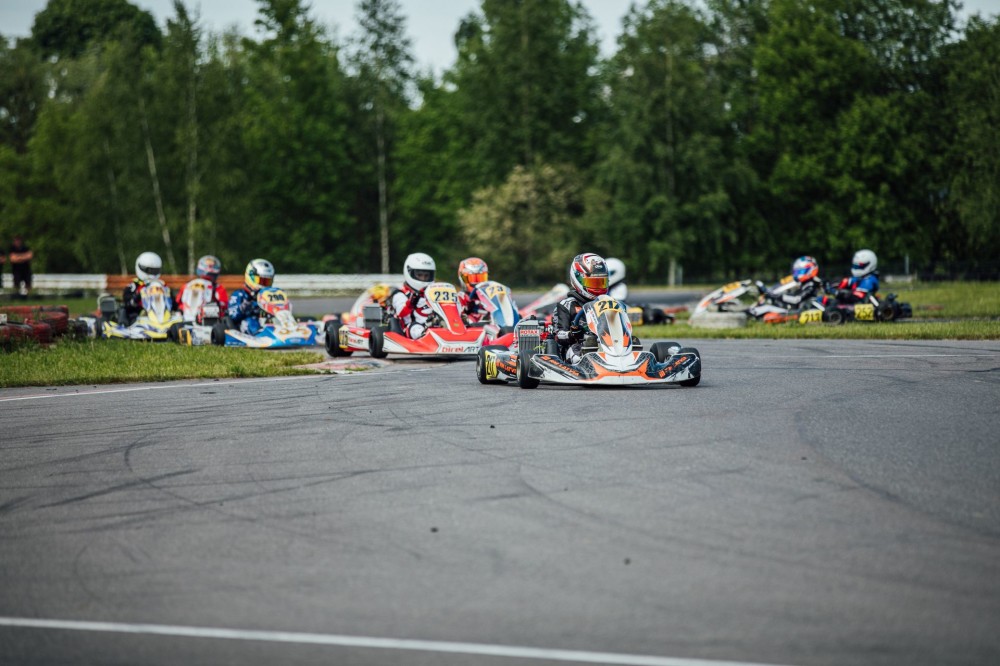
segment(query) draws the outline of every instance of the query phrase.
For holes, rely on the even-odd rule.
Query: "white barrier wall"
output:
[[[402,283],[402,274],[328,274],[324,275],[302,274],[280,274],[276,276],[275,285],[287,291],[302,295],[319,293],[345,291],[360,291],[375,283],[382,282],[395,285]],[[107,290],[107,276],[103,274],[33,274],[32,293],[57,293],[82,290],[99,292]],[[5,274],[3,282],[4,293],[11,293],[13,281],[11,274]]]

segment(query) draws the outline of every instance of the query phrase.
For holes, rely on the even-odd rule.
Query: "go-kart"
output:
[[[487,281],[477,285],[474,294],[480,307],[485,314],[482,321],[470,325],[470,327],[482,326],[486,332],[486,344],[509,346],[513,343],[514,327],[521,318],[508,287],[495,281]]]
[[[224,314],[224,305],[214,300],[215,286],[212,282],[203,278],[197,278],[187,283],[181,295],[179,309],[184,321],[184,326],[178,332],[177,338],[180,343],[191,345],[203,345],[211,343],[212,328],[219,322]]]
[[[874,294],[869,294],[862,302],[850,304],[836,301],[824,304],[822,298],[817,298],[811,302],[811,307],[798,314],[795,319],[801,324],[822,322],[832,324],[841,324],[849,321],[870,322],[889,322],[912,317],[912,307],[910,303],[901,303],[896,300],[896,294],[889,293],[883,300]]]
[[[593,386],[604,385],[640,385],[660,383],[675,383],[686,387],[697,386],[701,377],[701,360],[697,350],[674,342],[658,342],[645,352],[632,332],[632,325],[622,304],[606,295],[584,305],[574,323],[586,324],[580,360],[575,364],[562,359],[551,327],[533,319],[522,320],[515,328],[515,344],[509,349],[488,344],[478,352],[476,370],[478,380],[484,384],[503,383],[514,379],[521,388],[534,389],[542,382]]]
[[[114,298],[106,295],[98,299],[102,317],[93,323],[96,336],[112,339],[123,339],[147,341],[176,341],[183,324],[183,319],[180,313],[171,310],[171,301],[168,288],[160,281],[155,279],[144,286],[141,293],[142,311],[132,324],[125,324],[124,309],[119,309]]]
[[[398,320],[391,311],[391,304],[384,308],[377,305],[365,306],[362,326],[341,325],[337,336],[327,334],[326,349],[331,356],[345,356],[357,351],[368,351],[373,358],[383,358],[390,354],[429,355],[473,355],[478,351],[487,335],[485,328],[471,328],[466,326],[459,311],[457,291],[452,284],[435,281],[425,289],[424,294],[432,312],[426,324],[426,333],[418,339],[407,338],[400,327]]]
[[[234,327],[228,317],[216,323],[212,328],[211,337],[211,344],[238,347],[267,348],[271,349],[310,346],[317,344],[319,335],[316,324],[312,322],[300,322],[293,316],[291,305],[282,289],[270,287],[262,289],[258,292],[256,302],[260,309],[259,321],[262,327],[255,333],[250,333]]]
[[[759,309],[759,314],[748,312],[753,307],[770,304],[770,300],[766,297],[768,290],[760,280],[745,279],[728,283],[703,297],[699,302],[692,313],[692,318],[707,312],[745,312],[757,318],[770,311],[764,308]],[[797,284],[791,274],[780,279],[777,286],[770,291],[774,294],[781,294],[794,288]]]

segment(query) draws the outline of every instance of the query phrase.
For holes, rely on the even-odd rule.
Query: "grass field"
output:
[[[326,358],[325,353],[318,351],[271,352],[241,348],[201,347],[187,347],[170,343],[151,343],[124,341],[90,340],[77,342],[62,342],[45,348],[33,345],[8,353],[0,353],[0,388],[19,386],[41,386],[175,380],[197,378],[231,378],[262,377],[308,373],[293,366],[317,362]]]

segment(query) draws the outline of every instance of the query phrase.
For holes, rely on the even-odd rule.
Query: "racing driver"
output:
[[[403,289],[395,291],[390,299],[391,311],[406,335],[412,339],[417,339],[425,334],[427,320],[432,312],[431,308],[424,295],[425,289],[434,281],[436,266],[433,258],[424,253],[412,253],[404,261],[404,280]]]
[[[147,251],[140,254],[136,260],[135,265],[136,278],[123,289],[122,308],[124,321],[119,323],[129,327],[135,321],[142,311],[142,290],[149,283],[160,278],[162,267],[162,261],[159,255],[151,251]]]
[[[262,328],[260,321],[260,308],[257,302],[257,294],[262,288],[271,287],[274,281],[275,269],[268,260],[257,258],[248,263],[244,275],[244,286],[230,296],[228,306],[228,315],[233,327],[255,336]]]
[[[571,289],[567,297],[557,305],[554,320],[556,330],[555,335],[561,356],[570,363],[575,364],[579,362],[584,332],[581,322],[574,322],[575,317],[582,309],[584,304],[608,292],[609,272],[604,259],[597,254],[585,253],[576,256],[569,267],[569,281]]]
[[[479,323],[486,314],[475,295],[478,285],[489,280],[487,263],[479,257],[470,257],[460,262],[458,269],[458,274],[462,289],[459,295],[459,309],[467,323]]]

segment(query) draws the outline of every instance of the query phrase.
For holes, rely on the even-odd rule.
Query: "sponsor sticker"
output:
[[[485,359],[485,375],[487,379],[495,379],[499,376],[496,354],[488,351],[484,353]]]

